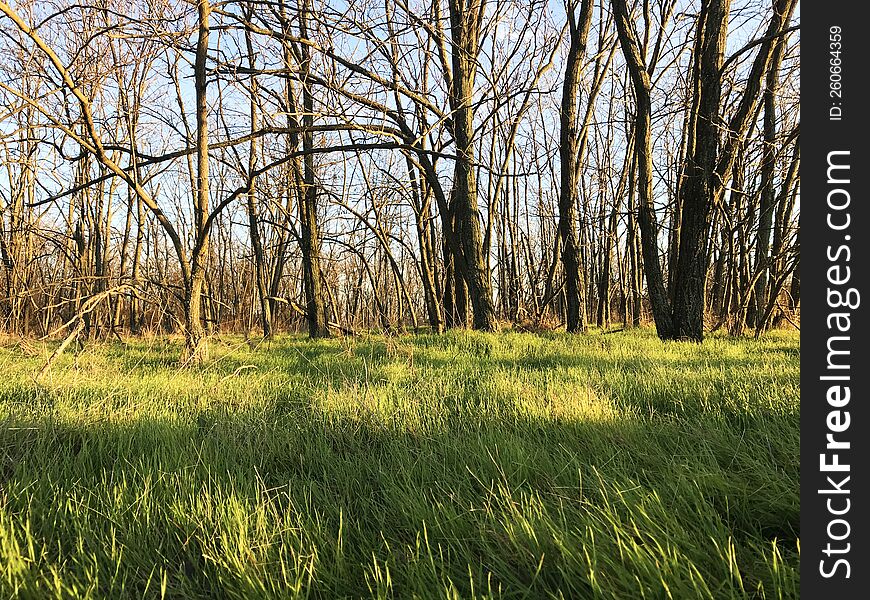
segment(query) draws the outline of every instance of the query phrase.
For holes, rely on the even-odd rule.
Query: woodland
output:
[[[305,331],[313,338],[376,329],[386,332],[510,328],[583,330],[653,323],[660,338],[701,341],[706,332],[722,329],[734,335],[799,323],[799,48],[796,2],[557,2],[471,1],[315,3],[311,0],[195,2],[0,2],[3,54],[0,87],[3,174],[0,178],[3,330],[43,338],[71,332],[95,339],[147,332],[183,334],[188,358],[200,361],[211,333]]]
[[[0,597],[14,599],[312,599],[786,599],[800,596],[800,15],[797,0],[15,0],[0,5]]]

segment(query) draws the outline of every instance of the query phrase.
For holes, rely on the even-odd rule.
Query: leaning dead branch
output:
[[[38,380],[49,371],[52,365],[63,353],[70,343],[78,337],[85,327],[85,316],[91,313],[104,301],[114,296],[131,293],[141,298],[139,289],[129,284],[125,284],[96,294],[87,299],[81,306],[78,312],[70,319],[47,335],[40,338],[43,340],[52,337],[69,328],[69,333],[46,361],[36,378]]]

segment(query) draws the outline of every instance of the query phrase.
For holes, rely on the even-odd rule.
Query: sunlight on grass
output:
[[[255,347],[232,335],[213,342],[212,362],[199,369],[176,369],[179,341],[102,342],[63,356],[44,380],[33,380],[51,348],[26,351],[9,339],[0,346],[0,576],[0,597],[181,598],[393,597],[398,598],[797,598],[799,583],[799,340],[796,334],[775,331],[759,340],[712,337],[702,345],[660,342],[649,330],[588,335],[455,332],[393,338],[374,336],[313,342],[297,337],[282,337]]]

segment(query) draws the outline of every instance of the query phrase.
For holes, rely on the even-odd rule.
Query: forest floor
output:
[[[711,337],[701,345],[659,341],[649,329],[606,334],[453,333],[389,338],[377,336],[315,341],[288,335],[252,348],[242,337],[224,336],[212,343],[212,360],[203,367],[178,369],[179,341],[161,339],[98,343],[67,351],[38,382],[35,378],[53,346],[5,340],[0,352],[0,598],[578,598],[798,598],[799,583],[799,335],[775,331],[758,340]]]

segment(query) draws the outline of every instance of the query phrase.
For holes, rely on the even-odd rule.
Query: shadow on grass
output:
[[[271,397],[264,410],[191,410],[187,416],[71,424],[49,415],[30,419],[23,414],[0,422],[0,552],[10,566],[0,588],[19,584],[37,596],[56,580],[71,590],[93,585],[98,597],[158,597],[163,584],[171,597],[296,597],[376,596],[435,597],[452,588],[463,598],[501,590],[501,597],[530,597],[623,598],[662,595],[664,580],[676,597],[706,597],[699,578],[715,597],[762,585],[768,594],[797,592],[771,570],[769,552],[775,538],[784,554],[781,572],[797,571],[795,547],[799,529],[796,461],[797,423],[787,416],[749,417],[740,430],[723,427],[721,419],[700,417],[693,423],[675,420],[652,423],[629,418],[606,422],[537,419],[518,414],[495,417],[456,410],[432,419],[403,420],[365,412],[346,417],[318,409],[304,393]],[[733,542],[733,559],[745,579],[738,586],[727,554]]]
[[[704,375],[712,369],[727,371],[752,370],[768,364],[794,363],[800,348],[786,342],[743,340],[732,340],[724,348],[737,347],[742,341],[748,349],[735,356],[702,346],[687,346],[699,350],[686,356],[680,343],[659,343],[650,331],[637,336],[649,346],[624,347],[608,336],[589,336],[581,346],[569,347],[578,339],[554,333],[526,336],[549,346],[499,344],[498,339],[475,334],[423,335],[402,338],[395,343],[376,336],[342,341],[340,346],[334,340],[315,342],[299,337],[288,337],[256,344],[237,340],[212,342],[214,359],[203,367],[190,370],[218,378],[231,377],[246,369],[252,368],[262,373],[274,372],[334,388],[383,382],[389,379],[383,367],[405,362],[409,368],[418,367],[444,371],[465,366],[484,374],[494,371],[553,373],[557,380],[567,370],[580,370],[604,375],[641,376],[663,366],[679,376]],[[175,367],[181,350],[181,342],[154,341],[149,344],[112,345],[111,358],[127,372],[140,373]],[[781,369],[772,376],[783,379],[791,375]]]
[[[417,597],[593,598],[663,597],[666,584],[674,598],[752,597],[797,595],[798,479],[799,418],[796,404],[783,397],[795,385],[793,345],[773,343],[705,347],[665,346],[646,333],[623,341],[614,336],[485,336],[464,333],[399,339],[369,338],[322,342],[284,337],[252,349],[242,340],[214,341],[214,359],[203,367],[176,371],[179,343],[115,344],[66,380],[60,366],[55,387],[24,384],[0,388],[0,597],[23,589],[26,597],[79,596],[89,588],[96,597],[160,597],[163,586],[172,598]],[[775,385],[773,406],[759,382]],[[100,379],[100,365],[115,375]],[[762,376],[745,376],[765,364]]]

